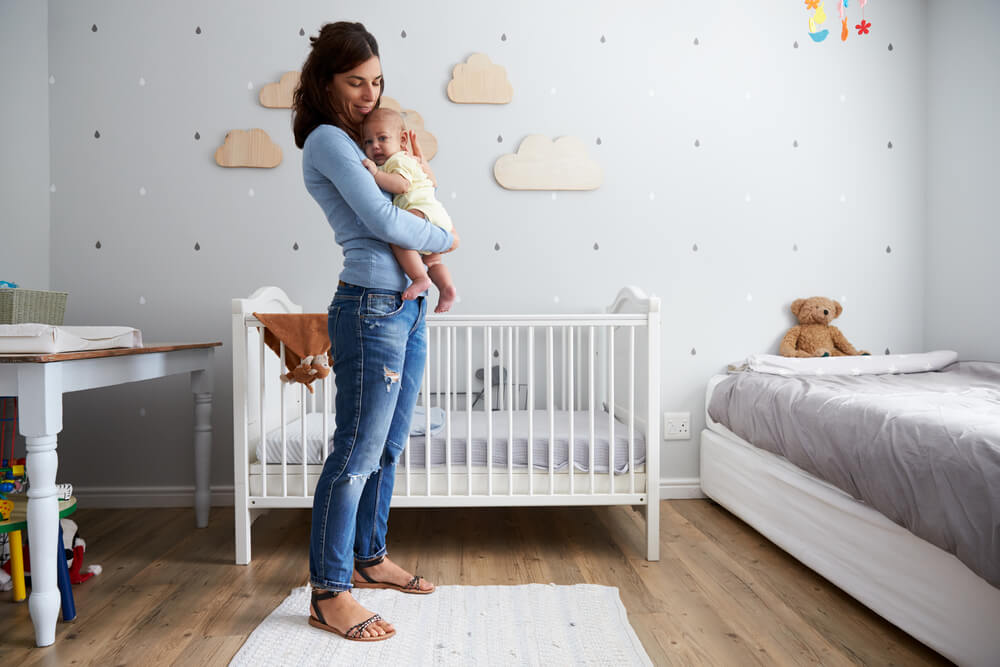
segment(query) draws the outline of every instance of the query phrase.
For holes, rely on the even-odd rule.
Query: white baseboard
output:
[[[78,487],[74,486],[73,493],[82,508],[148,508],[171,507],[194,507],[194,486],[157,486],[153,487],[137,486]],[[232,486],[212,486],[211,490],[211,506],[234,506],[234,490]]]
[[[700,478],[661,478],[660,485],[660,500],[679,499],[707,498],[700,488]]]
[[[101,487],[92,487],[74,487],[73,493],[80,503],[81,507],[90,508],[143,508],[166,507],[194,507],[194,486],[161,486],[151,487],[129,486],[111,486]],[[664,500],[677,499],[706,498],[701,490],[699,478],[666,478],[660,480],[660,498]],[[234,490],[232,486],[212,486],[211,491],[211,506],[234,506]]]

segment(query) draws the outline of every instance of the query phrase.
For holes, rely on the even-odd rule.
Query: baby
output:
[[[424,173],[419,161],[405,149],[411,145],[410,134],[406,131],[402,116],[394,110],[380,108],[372,111],[365,118],[363,129],[363,149],[368,158],[362,162],[372,174],[381,189],[394,194],[393,204],[429,221],[440,228],[451,232],[453,225],[447,212],[434,195],[434,182]],[[412,283],[401,296],[405,300],[415,299],[433,283],[439,290],[439,300],[434,312],[447,312],[455,300],[457,292],[440,253],[422,254],[415,250],[406,249],[391,245],[392,250],[397,261]]]

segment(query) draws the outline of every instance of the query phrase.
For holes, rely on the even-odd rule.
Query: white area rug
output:
[[[289,597],[257,627],[231,662],[232,666],[253,665],[340,665],[384,667],[402,665],[609,665],[653,665],[628,621],[617,588],[594,585],[563,586],[534,584],[514,586],[441,586],[431,595],[413,595],[384,590],[356,590],[352,591],[365,607],[379,613],[394,625],[397,635],[385,641],[368,643],[352,642],[308,625],[309,587],[295,588]]]

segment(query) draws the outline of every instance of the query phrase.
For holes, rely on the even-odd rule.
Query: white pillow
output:
[[[729,366],[730,372],[751,371],[788,376],[793,375],[859,375],[908,373],[936,371],[958,360],[957,352],[949,350],[940,350],[925,353],[905,354],[828,357],[796,358],[765,354],[753,354],[743,362]]]

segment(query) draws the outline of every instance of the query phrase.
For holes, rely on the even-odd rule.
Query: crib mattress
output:
[[[532,464],[537,469],[549,470],[549,440],[553,443],[554,470],[565,470],[569,460],[571,415],[573,427],[573,460],[577,471],[590,472],[590,413],[586,411],[554,411],[554,438],[551,438],[549,412],[535,410],[532,428]],[[451,430],[451,464],[466,465],[467,450],[471,448],[471,464],[476,467],[484,467],[487,461],[488,419],[492,414],[492,461],[495,466],[508,467],[510,413],[477,411],[471,413],[471,440],[469,436],[469,412],[453,411],[450,416]],[[302,464],[302,433],[301,418],[286,425],[286,443],[283,449],[280,427],[268,431],[266,463],[281,463],[284,454],[288,465]],[[594,473],[607,472],[612,447],[607,412],[594,412]],[[308,464],[321,464],[323,460],[323,413],[313,413],[306,416],[306,455]],[[528,464],[528,411],[515,411],[513,415],[514,434],[512,458],[514,468],[526,468]],[[625,474],[629,469],[629,425],[616,420],[614,424],[613,445],[614,471]],[[406,455],[411,468],[424,468],[427,460],[427,445],[425,436],[410,436]],[[444,467],[446,460],[447,427],[432,433],[430,452],[430,467]],[[636,427],[633,440],[633,463],[638,466],[645,462],[646,446],[643,434]],[[333,415],[328,415],[328,431],[332,450],[334,424]],[[263,461],[260,443],[256,447],[257,461]]]

